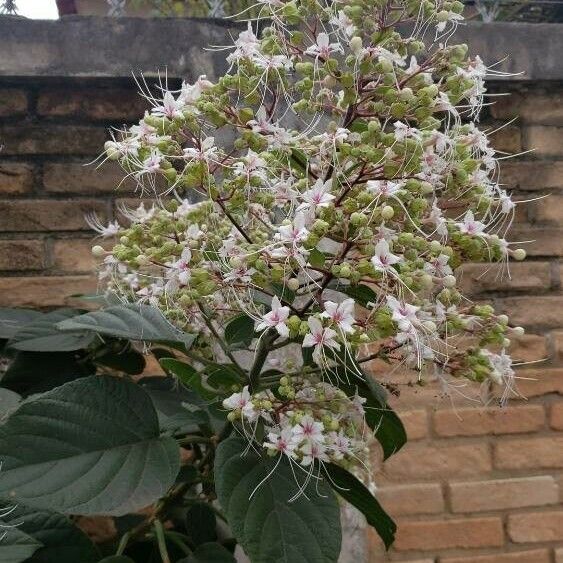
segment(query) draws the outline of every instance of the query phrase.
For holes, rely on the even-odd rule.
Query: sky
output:
[[[58,17],[58,13],[55,0],[16,0],[16,4],[18,8],[18,14],[35,19],[53,19]]]

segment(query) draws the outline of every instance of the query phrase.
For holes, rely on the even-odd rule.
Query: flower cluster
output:
[[[478,57],[470,58],[466,45],[448,45],[447,39],[461,17],[462,2],[446,0],[351,0],[345,3],[320,0],[275,0],[262,3],[270,25],[257,32],[251,25],[238,36],[227,58],[231,70],[213,83],[204,76],[175,92],[163,88],[162,100],[148,96],[153,106],[140,122],[106,143],[106,158],[117,161],[143,192],[157,198],[154,206],[122,210],[123,226],[91,224],[104,236],[119,236],[111,251],[96,245],[93,252],[102,259],[101,277],[109,290],[128,301],[147,302],[160,308],[173,323],[199,335],[194,345],[200,357],[218,361],[225,350],[214,345],[230,322],[244,314],[254,322],[255,332],[248,348],[258,358],[286,344],[298,345],[322,375],[348,358],[360,364],[377,356],[448,382],[457,377],[512,389],[514,375],[505,348],[523,331],[487,306],[475,305],[458,290],[458,268],[467,262],[496,262],[506,269],[509,259],[522,260],[526,252],[506,239],[516,205],[498,182],[498,156],[476,121],[485,91],[484,78],[491,72]],[[252,392],[259,392],[259,371],[251,377]],[[397,25],[409,24],[414,32],[402,37]]]
[[[240,420],[243,428],[249,434],[254,434],[257,421],[264,422],[266,436],[262,445],[273,456],[281,454],[305,467],[313,466],[315,462],[330,462],[349,467],[363,462],[368,450],[364,424],[364,399],[358,396],[348,398],[343,391],[332,385],[325,382],[313,382],[301,377],[290,378],[283,376],[276,394],[270,390],[261,391],[252,395],[247,387],[225,399],[222,406],[230,410],[228,418],[232,421]]]

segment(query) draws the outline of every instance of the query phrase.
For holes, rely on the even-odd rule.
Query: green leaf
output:
[[[190,507],[186,515],[186,530],[195,545],[198,545],[213,541],[217,540],[216,521],[215,513],[208,503],[198,502]]]
[[[321,268],[325,265],[326,257],[324,253],[315,248],[310,251],[308,260],[312,267]]]
[[[95,363],[132,375],[138,375],[142,373],[147,365],[144,356],[136,350],[129,348],[118,352],[110,351],[102,355],[95,358]]]
[[[160,364],[166,372],[170,373],[177,377],[184,385],[193,390],[204,400],[211,400],[216,398],[217,392],[204,384],[202,374],[190,365],[174,358],[164,358],[160,360]]]
[[[363,372],[354,360],[347,354],[345,358],[337,357],[338,366],[334,369],[335,375],[338,379],[340,388],[349,396],[353,396],[356,392],[367,400],[364,405],[366,422],[370,428],[374,430],[375,435],[382,447],[385,460],[402,448],[407,440],[406,431],[400,419],[387,402],[385,389],[371,376]]]
[[[189,347],[194,340],[194,336],[183,332],[176,328],[164,317],[159,309],[146,305],[129,304],[127,305],[115,306],[101,310],[84,314],[62,322],[57,325],[60,330],[65,331],[87,330],[98,334],[131,340],[158,342],[177,342]]]
[[[1,380],[0,385],[24,396],[44,392],[81,377],[94,374],[96,370],[95,366],[84,358],[84,352],[55,352],[51,353],[41,352],[17,352]]]
[[[135,563],[134,560],[126,556],[121,555],[119,556],[115,555],[104,558],[98,562],[101,563]]]
[[[341,545],[340,513],[337,500],[326,482],[312,479],[301,495],[295,500],[288,502],[298,491],[299,486],[288,462],[285,457],[281,460],[261,457],[253,451],[243,454],[248,445],[245,440],[233,436],[221,442],[217,449],[215,463],[216,489],[219,501],[227,517],[231,530],[253,563],[333,563],[337,561]],[[301,471],[296,471],[296,475],[301,475]]]
[[[391,546],[395,539],[395,535],[397,528],[396,524],[388,515],[366,487],[353,475],[338,465],[332,464],[325,464],[324,468],[335,491],[348,502],[358,509],[365,516],[367,521],[377,532],[383,541],[387,549]]]
[[[188,557],[180,560],[178,563],[236,563],[235,557],[223,546],[217,543],[206,543],[201,545]]]
[[[17,393],[5,388],[0,388],[0,421],[8,416],[19,404],[21,400],[21,396]]]
[[[354,285],[344,286],[340,285],[335,289],[351,297],[359,304],[366,307],[369,302],[373,303],[377,302],[377,295],[373,289],[366,285],[362,284]]]
[[[99,559],[98,550],[84,533],[72,524],[68,518],[53,511],[33,509],[20,503],[14,505],[9,501],[4,501],[0,513],[4,515],[0,520],[4,535],[0,544],[0,562],[4,563],[8,561],[25,561],[29,563],[94,563]],[[25,547],[34,550],[24,559],[10,559],[11,550],[17,551]]]
[[[179,469],[179,448],[172,438],[160,437],[157,414],[147,393],[137,384],[120,378],[101,376],[90,376],[66,384],[42,395],[30,398],[17,409],[0,428],[0,457],[3,461],[0,477],[0,495],[19,500],[32,507],[52,509],[67,514],[95,514],[120,515],[135,511],[152,503],[164,494],[173,483]]]
[[[137,383],[148,393],[157,412],[160,427],[161,431],[174,433],[178,432],[191,433],[199,430],[199,425],[210,423],[207,414],[201,409],[205,407],[204,402],[192,391],[187,389],[173,377],[145,377]]]
[[[76,330],[62,334],[57,328],[57,324],[73,317],[81,312],[74,309],[64,308],[40,316],[27,324],[14,334],[8,344],[12,348],[23,351],[46,352],[53,352],[76,351],[87,347],[94,339],[94,335],[83,330]]]
[[[43,315],[41,312],[32,310],[11,308],[0,308],[0,339],[8,339],[13,337],[16,332],[32,321],[37,319]]]
[[[232,319],[226,326],[224,332],[225,341],[229,346],[234,347],[241,344],[244,347],[248,347],[252,342],[254,335],[254,320],[245,314],[241,314]]]

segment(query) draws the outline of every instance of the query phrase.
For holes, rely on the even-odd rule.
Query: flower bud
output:
[[[350,47],[352,52],[357,55],[359,54],[362,48],[362,41],[361,37],[355,36],[350,41]]]
[[[442,280],[444,287],[451,288],[455,287],[457,281],[454,275],[446,275]]]
[[[92,247],[91,251],[93,256],[98,258],[101,257],[105,256],[106,252],[104,248],[100,245],[96,245]]]
[[[521,261],[525,259],[527,254],[525,250],[521,248],[514,250],[512,254],[513,258],[518,261]]]
[[[512,332],[516,337],[520,337],[524,336],[525,332],[525,330],[523,327],[519,326],[512,328]]]
[[[288,280],[286,286],[292,291],[296,291],[299,287],[300,283],[298,279],[296,278],[292,278]]]
[[[381,214],[384,219],[389,220],[394,216],[395,212],[392,206],[387,205],[381,210]]]

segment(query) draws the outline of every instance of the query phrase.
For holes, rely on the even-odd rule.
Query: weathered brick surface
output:
[[[551,328],[558,328],[561,324],[561,312],[563,309],[563,295],[548,295],[536,297],[534,296],[512,297],[499,300],[499,312],[505,313],[509,315],[512,323],[516,325],[520,325],[526,328],[539,326]]]
[[[404,485],[386,486],[379,488],[376,494],[377,498],[388,511],[394,515],[405,515],[428,514],[440,513],[444,511],[445,507],[441,486],[436,483],[431,483],[427,484],[412,484]]]
[[[17,117],[25,114],[28,109],[28,95],[27,91],[23,89],[7,88],[0,88],[0,118],[5,117]]]
[[[522,149],[522,130],[518,127],[509,125],[495,131],[490,137],[492,146],[498,151],[514,154],[519,153]]]
[[[496,407],[481,409],[477,407],[471,408],[458,408],[454,410],[440,410],[434,413],[433,418],[434,429],[439,436],[470,436],[490,434],[496,435],[505,434],[534,432],[545,426],[545,412],[542,405],[530,405],[504,408]]]
[[[556,504],[559,499],[558,486],[553,477],[549,476],[502,479],[498,479],[487,481],[477,481],[454,483],[450,483],[450,499],[453,512],[475,512],[499,510]]]
[[[399,527],[395,547],[398,551],[417,550],[433,551],[442,549],[465,548],[495,547],[504,544],[504,535],[502,521],[495,517],[480,518],[415,521],[399,520]]]
[[[61,201],[47,200],[37,200],[0,200],[0,216],[4,217],[0,225],[0,231],[20,231],[24,232],[47,231],[64,231],[89,230],[84,218],[87,213],[95,212],[103,222],[107,214],[107,204],[101,201],[93,200],[65,200]]]
[[[548,196],[540,200],[533,202],[534,207],[532,211],[535,223],[547,224],[551,224],[559,226],[563,223],[563,195],[548,194]]]
[[[116,163],[108,162],[99,167],[82,163],[68,163],[49,163],[44,166],[43,184],[46,191],[56,194],[69,194],[92,195],[105,193],[121,196],[125,193],[131,192],[134,187],[134,181],[123,181],[124,173]]]
[[[50,307],[61,306],[67,303],[71,295],[84,293],[89,294],[96,291],[96,280],[91,276],[35,276],[33,277],[0,277],[0,307]]]
[[[0,196],[4,196],[19,195],[31,191],[33,184],[33,167],[27,164],[7,162],[0,162]]]
[[[20,124],[16,126],[12,125],[0,126],[0,137],[4,143],[3,155],[35,155],[39,154],[54,155],[96,155],[100,153],[106,138],[106,133],[103,127],[83,126],[72,126],[44,124]]]
[[[428,432],[428,412],[424,409],[418,409],[414,410],[404,410],[399,413],[407,433],[408,440],[418,440],[427,436]]]
[[[551,266],[549,262],[543,261],[530,261],[511,264],[510,269],[510,277],[505,265],[466,264],[459,270],[460,280],[459,287],[466,295],[473,295],[485,292],[508,291],[531,292],[548,290],[551,285]]]
[[[555,563],[563,563],[563,548],[559,548],[555,550]]]
[[[563,541],[563,511],[548,511],[546,512],[538,512],[515,514],[509,515],[507,531],[510,539],[516,543]]]
[[[534,362],[547,359],[549,354],[547,349],[546,336],[535,334],[526,334],[519,338],[513,338],[510,348],[510,354],[517,362]]]
[[[515,225],[511,232],[511,239],[515,241],[525,241],[521,246],[525,249],[529,257],[557,257],[563,255],[563,229],[554,227],[532,226],[534,227]]]
[[[10,271],[41,270],[46,266],[44,244],[42,241],[30,240],[0,240],[0,271]]]
[[[474,555],[467,557],[441,558],[439,563],[550,563],[550,552],[546,549],[541,549],[537,550],[529,550],[510,553],[498,553],[487,555]]]
[[[550,415],[550,424],[553,429],[558,430],[563,430],[563,402],[559,402],[552,405]]]
[[[525,131],[524,136],[525,140],[523,148],[527,150],[533,149],[536,156],[549,157],[557,157],[561,155],[561,147],[563,144],[563,127],[541,126],[530,126]]]
[[[494,458],[496,467],[503,469],[550,469],[563,468],[563,436],[548,437],[535,437],[531,438],[506,440],[500,441],[495,444]]]
[[[496,98],[494,103],[490,108],[492,116],[497,119],[506,120],[517,118],[519,123],[532,124],[544,124],[546,125],[563,124],[563,97],[562,93],[558,91],[542,92],[535,92],[532,88],[506,96]]]
[[[114,88],[110,90],[97,88],[81,89],[70,92],[66,89],[60,88],[48,88],[40,91],[37,104],[37,111],[41,116],[58,117],[72,117],[84,119],[111,121],[129,121],[138,120],[148,108],[148,102],[139,96],[134,96],[130,89],[124,89]]]
[[[96,262],[93,257],[91,251],[93,243],[91,239],[62,239],[60,240],[55,240],[53,244],[53,266],[55,270],[68,273],[91,273],[95,271]]]
[[[534,369],[522,369],[518,371],[518,379],[517,383],[519,391],[524,398],[531,398],[554,393],[563,395],[563,368],[543,368],[539,367]]]
[[[418,444],[414,443],[390,458],[384,465],[384,475],[391,480],[397,480],[414,479],[418,480],[431,479],[438,477],[451,477],[470,476],[488,472],[492,468],[490,452],[486,444],[480,443],[456,445],[432,444]]]
[[[501,169],[501,180],[508,189],[514,189],[526,191],[547,190],[563,188],[563,161],[546,161],[538,159],[539,160],[508,160],[503,163]]]

